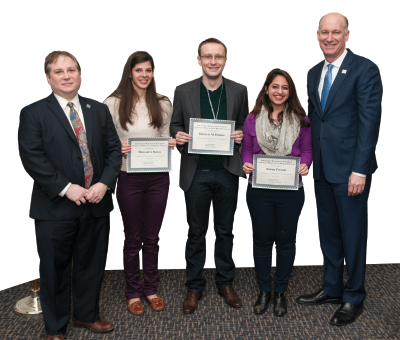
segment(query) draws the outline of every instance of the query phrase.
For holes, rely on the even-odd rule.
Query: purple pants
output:
[[[165,211],[168,196],[169,186],[169,173],[135,173],[129,174],[121,170],[118,180],[118,184],[116,197],[119,205],[124,225],[125,240],[124,245],[124,267],[126,282],[126,290],[125,294],[127,299],[140,298],[142,293],[146,296],[152,295],[156,293],[159,282],[158,265],[159,239],[158,235],[161,227]],[[139,261],[139,253],[142,249],[142,253],[144,284],[140,284],[139,277],[140,268]]]

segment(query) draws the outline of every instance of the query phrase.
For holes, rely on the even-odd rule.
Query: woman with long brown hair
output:
[[[158,237],[165,211],[168,196],[169,184],[169,176],[168,172],[138,173],[127,173],[126,155],[132,150],[127,142],[129,137],[169,137],[169,128],[172,111],[172,105],[167,97],[157,94],[154,77],[154,61],[149,53],[142,51],[131,54],[125,65],[119,86],[104,102],[109,108],[121,142],[122,163],[118,183],[116,196],[120,209],[124,225],[125,240],[124,245],[124,267],[126,282],[126,289],[125,293],[128,310],[135,315],[141,315],[144,311],[141,299],[142,293],[154,311],[164,310],[164,300],[156,293],[159,282],[158,265]],[[141,284],[139,280],[140,264],[139,253],[142,249],[144,283]],[[168,144],[171,148],[175,146],[175,139],[171,139]]]
[[[247,202],[252,221],[253,231],[253,249],[255,266],[260,292],[254,307],[255,314],[263,314],[266,310],[271,298],[271,270],[272,248],[276,243],[276,269],[274,277],[274,315],[283,316],[287,310],[285,294],[295,257],[295,245],[298,220],[304,203],[304,191],[301,176],[307,176],[312,160],[312,151],[310,123],[299,101],[293,81],[288,73],[279,69],[274,69],[268,75],[257,98],[253,111],[249,114],[244,125],[242,154],[243,169],[246,174],[250,174],[254,171],[253,160],[253,154],[259,154],[300,157],[299,180],[299,190],[278,190],[253,188],[251,184],[251,175],[247,191]]]

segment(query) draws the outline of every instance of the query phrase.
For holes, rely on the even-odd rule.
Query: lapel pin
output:
[[[85,106],[88,108],[92,107],[88,104]]]
[[[345,74],[347,73],[347,70],[343,69],[345,70],[342,70],[342,73]]]

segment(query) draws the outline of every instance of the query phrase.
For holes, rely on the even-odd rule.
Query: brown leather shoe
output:
[[[74,318],[72,318],[72,323],[73,327],[78,328],[86,328],[96,333],[106,333],[114,330],[114,325],[112,322],[105,320],[101,318],[96,322],[92,324],[90,323],[86,323],[79,321]]]
[[[154,311],[161,311],[164,309],[165,305],[164,300],[156,293],[155,295],[158,297],[150,299],[147,297],[146,296],[146,300]]]
[[[45,340],[64,340],[64,339],[62,334],[58,335],[50,335],[46,334]]]
[[[126,300],[128,311],[137,316],[141,315],[144,313],[144,309],[142,304],[141,301],[141,300],[136,301],[130,304],[129,303],[129,299],[126,299]]]
[[[218,289],[218,293],[223,296],[227,304],[228,304],[233,307],[238,308],[242,307],[242,303],[240,298],[233,288],[231,286],[227,286],[221,290]]]
[[[188,291],[186,296],[183,302],[183,313],[186,314],[190,314],[194,312],[198,307],[198,301],[202,299],[203,294],[202,292],[198,293],[194,291]]]

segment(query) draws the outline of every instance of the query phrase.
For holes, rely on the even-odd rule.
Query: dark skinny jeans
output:
[[[276,263],[276,271],[274,277],[274,292],[285,293],[294,263],[296,247],[295,246],[298,220],[304,203],[304,190],[302,186],[298,191],[284,190],[260,189],[253,189],[249,183],[247,191],[247,202],[252,221],[253,233],[253,252],[256,272],[260,291],[271,292],[271,270],[272,248],[275,241],[277,257]]]
[[[159,232],[162,224],[167,202],[169,187],[169,174],[165,172],[159,173],[128,173],[121,171],[118,179],[117,194],[117,199],[123,220],[125,237],[123,253],[124,253],[124,269],[126,281],[126,289],[125,294],[127,299],[140,298],[142,293],[146,296],[152,295],[156,293],[159,282],[158,263],[158,258],[159,248],[158,244],[159,238]],[[139,279],[140,265],[139,252],[142,251],[143,273],[144,281],[141,285]]]

